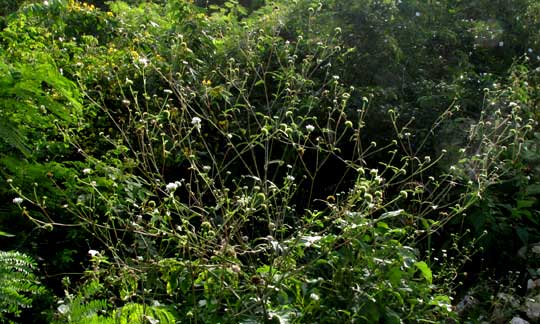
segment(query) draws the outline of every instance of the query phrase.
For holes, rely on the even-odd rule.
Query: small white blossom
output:
[[[13,203],[17,204],[21,204],[23,201],[24,200],[20,197],[16,197],[13,199]]]
[[[291,181],[291,182],[295,180],[295,177],[291,175],[289,175],[285,178],[290,181]]]
[[[11,183],[14,181],[11,179],[7,179],[7,183]]]
[[[82,170],[83,174],[87,175],[85,174],[89,174],[93,171],[89,168],[86,168]]]
[[[200,130],[201,126],[201,119],[198,117],[193,117],[191,121],[191,124],[198,130]]]
[[[164,91],[163,89],[164,93],[168,94],[172,94],[173,92],[173,91],[169,89],[165,89]]]
[[[416,17],[420,17],[421,15],[421,13],[420,12],[416,12],[415,15]]]
[[[250,202],[249,198],[244,195],[243,195],[237,199],[239,200],[237,201],[238,205],[243,206],[243,207],[248,205]]]
[[[305,127],[308,132],[312,132],[316,129],[315,128],[313,125],[309,124],[307,125],[305,126],[307,127]]]
[[[57,309],[60,314],[67,314],[70,310],[68,305],[64,304],[60,304]]]
[[[504,46],[504,42],[502,41],[500,41],[498,45],[500,46],[498,47],[503,47]]]
[[[210,166],[203,166],[203,168],[202,168],[204,172],[208,172],[212,169],[211,168]]]
[[[178,181],[174,182],[172,182],[167,184],[166,186],[166,190],[169,192],[174,192],[179,186],[180,188],[181,183]]]
[[[142,57],[138,59],[139,63],[146,67],[148,65],[149,61],[147,58]]]
[[[89,254],[92,258],[93,257],[99,254],[100,253],[96,250],[90,249],[88,252],[88,256]]]

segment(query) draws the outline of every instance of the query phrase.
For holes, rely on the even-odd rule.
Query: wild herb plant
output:
[[[470,196],[466,193],[456,200],[448,200],[448,192],[455,184],[452,175],[424,180],[422,175],[442,157],[417,156],[418,151],[410,150],[408,128],[397,124],[397,112],[388,112],[397,139],[384,147],[363,140],[364,117],[370,106],[368,97],[360,99],[358,107],[349,100],[362,95],[341,83],[339,75],[333,74],[331,62],[345,60],[348,53],[339,42],[339,28],[326,35],[285,40],[280,34],[279,19],[287,19],[287,9],[260,12],[244,22],[244,28],[236,28],[237,10],[195,18],[194,28],[209,28],[195,43],[182,42],[182,34],[171,39],[181,47],[173,55],[145,46],[127,53],[133,75],[113,78],[110,87],[122,91],[114,102],[86,91],[86,102],[108,116],[115,129],[98,135],[110,148],[106,155],[94,156],[68,127],[61,130],[87,161],[73,182],[61,184],[66,194],[59,203],[96,239],[92,241],[111,259],[88,271],[89,288],[94,283],[106,285],[108,293],[117,296],[116,306],[126,303],[148,304],[153,300],[167,300],[184,317],[193,321],[243,321],[259,319],[374,321],[437,319],[451,316],[449,296],[435,291],[429,266],[410,245],[420,232],[426,236],[464,208]],[[196,13],[200,10],[183,3],[171,17]],[[388,162],[370,166],[366,161],[373,154],[387,154]],[[26,202],[38,206],[42,204],[15,187]],[[26,215],[39,224],[60,225],[49,220]],[[451,203],[455,209],[431,216]],[[65,307],[66,316],[74,316],[74,308]],[[71,305],[81,305],[81,301],[73,300]],[[307,17],[318,14],[308,10]],[[322,182],[330,188],[318,187]]]
[[[55,269],[82,261],[86,268],[73,290],[68,283],[54,318],[59,322],[247,322],[439,322],[453,316],[452,301],[463,267],[475,251],[460,248],[464,235],[455,240],[440,236],[448,229],[461,231],[472,223],[475,231],[474,243],[493,234],[483,232],[499,197],[493,189],[513,174],[515,163],[526,166],[536,147],[532,136],[536,112],[518,65],[508,80],[467,68],[475,58],[457,55],[470,49],[465,29],[483,35],[482,22],[451,23],[469,9],[443,12],[448,3],[323,2],[303,0],[291,4],[277,1],[251,13],[233,0],[222,6],[199,7],[185,0],[134,5],[112,1],[105,12],[78,1],[52,0],[23,7],[2,33],[6,72],[2,89],[5,99],[28,104],[8,117],[25,136],[8,136],[2,153],[18,150],[29,162],[6,157],[2,161],[10,197],[25,219],[38,226],[41,238],[64,238],[73,244],[52,257]],[[536,221],[528,208],[534,205],[534,190],[519,173],[520,201],[500,223]],[[70,112],[63,118],[39,112],[38,105],[9,78],[19,69],[38,100],[46,100],[46,112]],[[448,71],[436,64],[455,44],[467,44],[451,53],[460,58]],[[450,244],[449,255],[442,264],[431,248]],[[23,119],[38,116],[43,129],[29,130]],[[441,57],[422,61],[432,42]],[[83,96],[81,107],[77,92],[59,73],[76,81]],[[29,67],[42,67],[49,74],[36,79]],[[358,16],[366,21],[360,34],[354,34]],[[518,236],[528,243],[529,230],[518,230]],[[432,23],[436,17],[439,24],[432,40]],[[49,65],[38,64],[44,57],[53,58]],[[385,57],[374,59],[374,53],[384,51]],[[51,142],[59,145],[51,155]]]

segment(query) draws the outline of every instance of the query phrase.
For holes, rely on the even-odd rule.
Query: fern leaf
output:
[[[33,272],[35,265],[33,260],[28,256],[15,251],[0,251],[0,320],[4,313],[10,313],[19,315],[22,308],[27,308],[31,306],[33,296],[44,292],[44,288],[39,285]]]

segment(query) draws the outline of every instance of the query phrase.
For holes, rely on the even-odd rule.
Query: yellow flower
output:
[[[212,85],[212,81],[211,80],[207,80],[205,78],[202,82],[203,85],[206,86],[210,86]]]

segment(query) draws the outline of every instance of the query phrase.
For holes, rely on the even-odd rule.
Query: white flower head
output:
[[[99,251],[91,249],[88,252],[88,256],[89,254],[92,258],[93,257],[97,255],[100,254]]]
[[[181,186],[181,182],[177,181],[169,183],[166,186],[166,191],[169,192],[174,192],[177,188]]]
[[[285,178],[290,181],[291,181],[291,182],[295,180],[295,177],[291,175],[289,175]]]
[[[415,15],[417,17],[421,16],[421,13],[420,12],[416,12]]]
[[[307,125],[305,126],[307,127],[305,127],[308,132],[312,132],[316,129],[315,128],[313,125],[309,124]]]
[[[17,204],[21,204],[23,201],[24,200],[20,197],[17,197],[13,198],[13,203]]]
[[[147,58],[143,57],[140,57],[142,58],[138,58],[140,59],[138,60],[140,64],[142,64],[145,68],[148,65],[149,61]]]
[[[202,122],[201,118],[197,117],[193,117],[191,121],[191,123],[199,132],[201,128],[201,120]]]
[[[86,168],[82,170],[83,174],[87,175],[85,174],[89,174],[93,171],[89,168]]]

